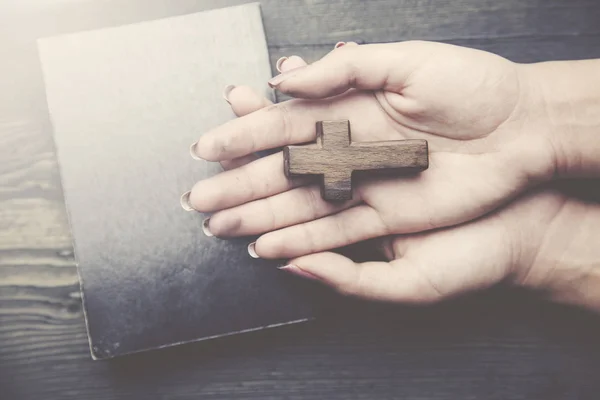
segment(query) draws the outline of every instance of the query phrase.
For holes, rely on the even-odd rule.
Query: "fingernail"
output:
[[[345,45],[347,43],[345,42],[337,42],[334,47],[334,49],[340,48],[341,47]]]
[[[276,67],[277,71],[281,73],[283,72],[281,68],[283,63],[288,60],[288,57],[284,57],[286,56],[279,58],[276,63]]]
[[[188,191],[183,194],[180,199],[180,203],[183,209],[187,211],[194,211],[194,209],[191,205],[189,200],[190,198],[191,191]]]
[[[320,280],[318,277],[306,271],[305,271],[296,265],[292,264],[288,264],[278,268],[279,269],[293,274],[301,277],[313,280]]]
[[[190,154],[193,159],[197,160],[201,160],[203,159],[199,157],[196,152],[197,147],[198,143],[197,141],[190,146]]]
[[[212,237],[215,235],[210,231],[209,227],[210,217],[209,217],[205,219],[204,218],[202,225],[202,229],[204,234],[208,237]]]
[[[226,86],[223,92],[223,97],[227,102],[227,103],[231,105],[231,103],[229,99],[229,96],[232,90],[237,86],[233,85],[229,85],[227,86]]]
[[[251,257],[256,259],[260,258],[255,249],[256,243],[257,242],[253,242],[248,245],[248,252]]]
[[[268,85],[272,88],[274,88],[279,85],[286,80],[302,71],[307,66],[302,66],[286,72],[280,74],[272,78],[268,81]]]

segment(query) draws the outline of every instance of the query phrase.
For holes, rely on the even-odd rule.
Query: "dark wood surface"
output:
[[[522,294],[500,290],[431,309],[384,308],[361,305],[316,322],[142,354],[108,362],[90,360],[69,233],[51,135],[35,41],[38,37],[158,18],[245,2],[221,0],[2,0],[0,8],[0,399],[281,399],[393,399],[598,399],[600,395],[600,321],[578,310],[559,308]],[[377,42],[416,39],[436,40],[489,50],[519,62],[600,57],[600,2],[595,0],[384,0],[376,1],[342,0],[314,1],[271,0],[261,2],[273,66],[279,56],[297,54],[311,61],[328,52],[337,41]]]

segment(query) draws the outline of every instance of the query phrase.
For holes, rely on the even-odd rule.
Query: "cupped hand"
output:
[[[597,229],[600,218],[600,204],[581,200],[557,188],[547,187],[529,191],[503,208],[465,224],[421,233],[386,236],[370,242],[381,250],[389,262],[375,262],[357,263],[334,252],[321,252],[291,259],[283,270],[307,278],[317,280],[345,294],[377,300],[420,304],[434,302],[465,293],[482,290],[500,282],[505,282],[541,292],[556,301],[573,304],[600,311],[600,264],[600,249],[590,244],[600,242],[600,233]],[[240,86],[227,93],[234,113],[240,117],[272,104],[247,86]],[[225,160],[221,163],[226,171],[239,168],[256,160],[254,154],[233,160]],[[295,56],[284,62],[282,69],[301,66],[305,63]]]
[[[227,123],[203,135],[191,150],[199,157],[237,167],[195,184],[188,201],[195,210],[213,214],[206,226],[215,236],[224,237],[261,234],[255,245],[256,254],[266,258],[290,258],[332,249],[374,237],[418,232],[455,225],[482,216],[514,197],[535,181],[545,179],[553,173],[553,149],[534,121],[527,118],[527,110],[536,97],[518,65],[496,55],[476,50],[430,42],[406,42],[394,44],[347,45],[337,49],[308,67],[298,57],[282,62],[283,73],[272,80],[271,85],[297,99],[265,107]],[[429,169],[414,177],[372,179],[357,182],[353,200],[341,204],[324,202],[320,197],[318,186],[284,177],[282,152],[254,160],[255,152],[314,140],[316,120],[349,119],[354,142],[399,139],[424,139],[429,142],[430,162]]]
[[[545,187],[529,191],[501,209],[465,224],[423,233],[392,236],[381,240],[381,247],[389,261],[356,263],[349,259],[333,252],[322,252],[292,259],[283,269],[300,276],[317,280],[344,294],[380,301],[422,304],[435,302],[471,292],[484,290],[499,283],[503,283],[531,290],[553,301],[584,307],[600,313],[600,249],[594,245],[600,241],[600,204],[569,196],[557,188]]]

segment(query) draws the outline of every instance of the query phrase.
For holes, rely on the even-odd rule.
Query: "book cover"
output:
[[[203,235],[201,225],[205,215],[183,211],[179,197],[196,182],[221,171],[220,164],[192,160],[188,147],[208,130],[235,117],[221,95],[227,84],[247,84],[271,96],[266,82],[272,76],[259,5],[255,3],[130,25],[40,39],[38,44],[66,206],[73,238],[92,357],[99,359],[307,320],[314,316],[314,286],[277,270],[278,262],[252,259],[247,252],[247,245],[253,238],[223,240]]]

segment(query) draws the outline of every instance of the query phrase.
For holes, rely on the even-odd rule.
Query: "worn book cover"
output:
[[[227,84],[248,84],[270,96],[267,82],[271,72],[259,5],[255,3],[136,24],[41,39],[38,44],[65,199],[77,260],[92,356],[97,359],[281,325],[311,319],[314,314],[315,286],[277,270],[278,262],[252,259],[247,252],[247,245],[253,238],[222,240],[204,236],[201,225],[205,214],[183,211],[179,197],[196,182],[221,171],[220,164],[192,160],[188,149],[204,132],[235,117],[221,95]]]

